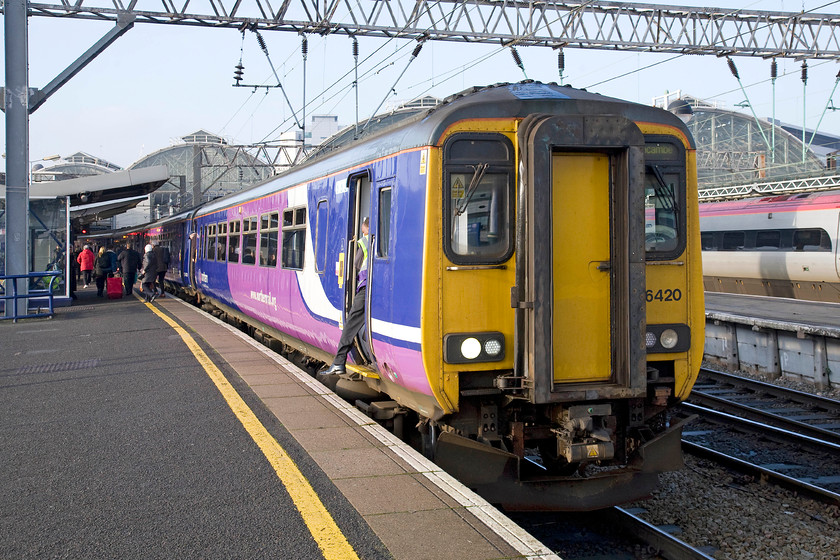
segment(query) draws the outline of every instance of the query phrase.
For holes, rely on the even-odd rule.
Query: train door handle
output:
[[[611,265],[610,261],[603,261],[598,264],[596,268],[600,271],[606,272],[611,270]]]

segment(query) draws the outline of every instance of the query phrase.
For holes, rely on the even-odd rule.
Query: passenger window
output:
[[[769,230],[767,231],[758,231],[756,235],[755,250],[778,250],[781,245],[781,232],[777,230]]]
[[[229,223],[229,230],[230,234],[229,236],[227,260],[231,263],[239,263],[240,243],[240,232],[241,222],[237,220]]]
[[[243,245],[242,262],[244,264],[255,264],[256,259],[257,237],[257,219],[255,216],[243,219],[243,230],[242,241]]]
[[[831,242],[827,232],[821,229],[803,229],[794,231],[794,251],[831,251]]]
[[[277,247],[279,231],[278,216],[277,211],[269,214],[265,214],[261,216],[260,244],[260,266],[271,267],[276,267],[277,261]]]
[[[306,211],[305,207],[294,209],[288,209],[284,211],[283,222],[282,253],[282,267],[288,269],[302,270],[304,263],[305,240],[306,224]]]
[[[217,256],[217,260],[221,262],[225,262],[227,253],[227,222],[223,222],[218,225],[218,235]]]
[[[216,224],[209,225],[208,250],[208,260],[216,260]]]
[[[744,246],[745,233],[742,231],[737,232],[731,231],[733,232],[725,232],[723,236],[722,250],[727,251],[738,251],[743,250]]]
[[[380,189],[379,194],[377,223],[378,229],[376,241],[377,249],[377,256],[382,257],[388,257],[389,253],[390,237],[390,231],[391,203],[392,189],[390,187]]]
[[[512,252],[513,218],[512,192],[513,188],[513,151],[510,142],[504,136],[492,134],[464,134],[455,136],[447,142],[445,149],[445,164],[444,197],[446,208],[446,221],[445,225],[448,241],[445,246],[447,255],[453,262],[464,264],[491,264],[506,261]],[[390,238],[390,221],[387,219],[388,233]]]
[[[711,251],[718,250],[715,242],[715,236],[714,232],[701,232],[701,250]]]

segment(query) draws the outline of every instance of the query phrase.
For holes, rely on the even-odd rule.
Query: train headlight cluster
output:
[[[690,347],[690,330],[688,326],[680,324],[662,325],[649,325],[645,334],[645,345],[648,353],[679,352],[687,351]]]
[[[505,355],[504,334],[497,332],[487,332],[483,333],[461,333],[444,335],[444,362],[453,364],[466,363],[492,362],[503,360]]]

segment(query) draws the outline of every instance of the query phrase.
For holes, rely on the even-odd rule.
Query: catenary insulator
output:
[[[524,67],[521,59],[515,47],[511,47],[511,53],[516,65],[521,69],[525,68]]]
[[[268,53],[267,46],[265,41],[261,34],[257,31],[255,31],[256,36],[260,47],[267,55]]]
[[[729,67],[731,72],[736,79],[740,79],[739,76],[738,71],[734,62],[731,58],[727,57],[727,63]]]
[[[240,60],[240,63],[235,66],[234,79],[237,85],[238,85],[243,78],[244,68]]]
[[[358,41],[354,38],[352,47],[353,51],[353,56],[358,58],[359,54],[359,48]]]
[[[808,75],[808,70],[807,61],[803,61],[801,69],[801,79],[804,85],[807,83]]]
[[[423,43],[418,43],[418,44],[415,48],[412,54],[412,58],[416,58],[421,50],[423,45]]]
[[[308,42],[306,37],[304,36],[302,39],[302,44],[301,46],[302,54],[305,58],[306,57],[308,53]]]
[[[777,77],[777,62],[775,58],[771,61],[771,78],[775,80]]]
[[[561,49],[558,53],[558,68],[561,74],[562,74],[565,68],[565,60],[564,51]]]

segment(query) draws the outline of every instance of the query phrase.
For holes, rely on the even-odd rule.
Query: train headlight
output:
[[[502,344],[500,340],[495,338],[491,338],[484,342],[484,350],[488,356],[495,357],[499,355],[503,348]]]
[[[647,353],[668,353],[683,352],[689,350],[691,341],[691,331],[687,324],[648,324],[645,334],[645,345]]]
[[[444,335],[444,361],[451,364],[470,363],[503,361],[505,354],[504,334],[497,332],[489,332],[477,333],[456,333]]]
[[[462,357],[468,360],[473,360],[480,355],[482,348],[481,343],[475,337],[470,337],[463,340],[460,347]]]
[[[679,338],[675,330],[669,328],[663,331],[659,338],[662,346],[667,349],[672,349],[678,344]]]

